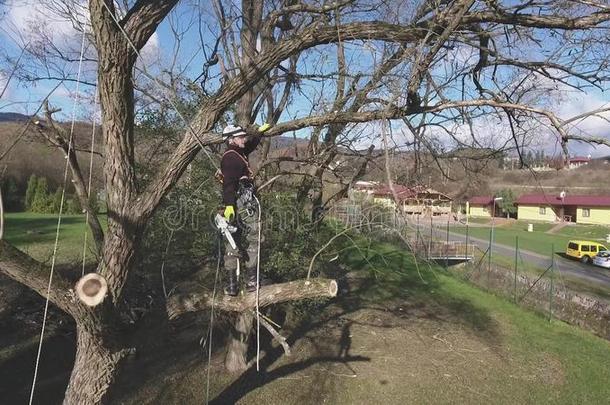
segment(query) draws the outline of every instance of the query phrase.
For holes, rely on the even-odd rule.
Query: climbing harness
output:
[[[230,153],[234,153],[235,154],[243,161],[246,166],[247,170],[247,175],[241,178],[240,180],[248,178],[250,179],[254,176],[253,172],[250,167],[249,162],[244,156],[235,150],[231,149],[229,149],[223,153],[223,157]],[[218,168],[213,176],[222,184],[224,183],[224,176],[220,168]]]

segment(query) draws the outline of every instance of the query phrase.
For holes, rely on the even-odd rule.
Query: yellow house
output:
[[[573,222],[584,224],[589,224],[610,225],[610,196],[599,196],[567,195],[563,193],[560,195],[530,194],[521,196],[515,203],[518,209],[517,215],[518,219],[552,222],[560,221]]]
[[[559,220],[559,219],[553,207],[547,204],[534,205],[526,204],[519,204],[517,208],[517,218],[523,220],[541,221],[550,222],[554,222]]]
[[[582,207],[578,206],[577,209],[577,223],[589,224],[610,225],[610,206],[606,207],[594,207],[592,206]]]
[[[492,196],[475,196],[468,200],[468,210],[467,215],[474,217],[484,217],[491,218],[492,214],[494,197]]]

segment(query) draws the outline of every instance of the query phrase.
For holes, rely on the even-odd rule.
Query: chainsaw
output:
[[[237,249],[237,246],[233,238],[232,233],[238,231],[236,227],[229,224],[225,218],[221,214],[216,214],[215,221],[216,226],[219,230],[225,237],[233,249]]]

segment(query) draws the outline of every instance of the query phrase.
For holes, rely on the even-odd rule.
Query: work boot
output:
[[[246,290],[249,292],[256,292],[257,280],[256,268],[247,270],[247,275]],[[269,280],[261,273],[259,275],[259,287],[269,284]]]
[[[228,271],[228,275],[227,280],[224,291],[225,295],[233,296],[237,296],[239,292],[237,276],[236,270],[234,269]]]

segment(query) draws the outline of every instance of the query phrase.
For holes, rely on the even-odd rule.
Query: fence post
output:
[[[448,268],[448,257],[449,239],[449,219],[447,219],[446,236],[445,255],[445,270],[449,269]]]
[[[487,287],[490,288],[490,278],[491,272],[492,258],[493,230],[493,224],[490,230],[489,238],[488,259],[488,268]]]
[[[514,302],[517,303],[517,278],[518,264],[519,244],[519,239],[518,235],[516,236],[515,237],[515,251],[514,272]]]
[[[428,260],[430,260],[431,253],[431,249],[433,237],[433,228],[432,215],[431,213],[430,220],[430,236],[428,248]]]
[[[468,261],[468,255],[469,237],[469,225],[467,221],[466,226],[466,249],[465,261]],[[474,259],[474,251],[473,253],[473,261]]]
[[[551,263],[550,280],[549,301],[549,321],[553,320],[552,319],[552,307],[553,301],[554,273],[554,269],[555,265],[554,256],[554,244],[552,244],[551,255]]]

